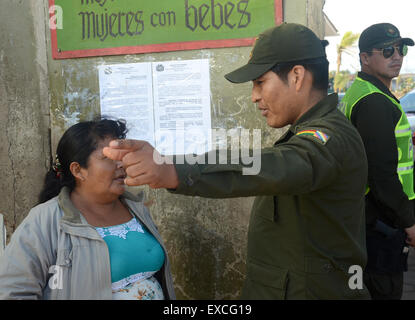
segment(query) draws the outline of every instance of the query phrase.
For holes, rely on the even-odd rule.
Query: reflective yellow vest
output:
[[[380,90],[375,86],[369,82],[357,77],[351,87],[349,88],[341,102],[339,108],[346,116],[350,121],[353,108],[361,99],[373,93],[380,93],[387,97],[401,112],[401,116],[395,128],[395,136],[398,149],[398,163],[397,172],[404,191],[410,201],[415,198],[413,182],[413,155],[412,134],[409,122],[400,104],[391,97]],[[366,189],[366,194],[370,191],[368,185]]]

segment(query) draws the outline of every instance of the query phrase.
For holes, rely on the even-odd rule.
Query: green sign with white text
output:
[[[237,45],[239,43],[232,40],[253,38],[266,29],[273,26],[282,19],[282,0],[157,0],[153,1],[145,0],[50,0],[51,9],[51,21],[55,20],[57,28],[52,31],[52,39],[57,55],[72,51],[71,57],[94,55],[99,55],[100,49],[115,49],[114,54],[137,52],[180,50],[196,47],[204,47],[202,42],[206,42],[206,47],[221,47]],[[97,50],[85,55],[81,52],[85,50]],[[108,50],[102,54],[112,54]]]

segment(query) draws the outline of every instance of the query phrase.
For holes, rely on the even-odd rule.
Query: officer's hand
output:
[[[405,228],[405,230],[407,234],[407,239],[406,241],[410,246],[415,247],[415,225],[411,226],[413,227]]]
[[[137,140],[114,140],[110,142],[109,146],[103,149],[103,154],[109,158],[118,161],[122,160],[127,176],[125,180],[125,184],[131,186],[136,186],[148,184],[152,188],[168,188],[175,189],[179,184],[179,182],[176,170],[173,164],[164,163],[160,154],[148,142]]]

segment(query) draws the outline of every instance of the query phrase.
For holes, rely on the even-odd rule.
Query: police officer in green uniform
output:
[[[408,243],[415,244],[415,221],[412,201],[415,197],[413,182],[413,156],[412,135],[409,123],[397,99],[389,89],[393,78],[398,76],[409,45],[414,46],[413,39],[402,38],[399,31],[394,25],[387,23],[379,23],[371,26],[364,30],[359,39],[360,58],[362,71],[358,73],[357,78],[347,92],[341,103],[340,108],[356,127],[360,134],[365,146],[368,162],[368,184],[366,190],[366,209],[368,264],[364,274],[364,279],[373,299],[401,299],[403,284],[403,272],[407,270]]]
[[[167,188],[173,193],[216,198],[256,196],[251,215],[248,236],[247,273],[242,295],[242,299],[369,299],[369,294],[362,282],[362,270],[366,264],[364,217],[364,196],[367,172],[367,164],[363,144],[357,131],[337,108],[337,94],[327,96],[328,80],[328,63],[325,52],[325,44],[310,29],[298,24],[285,23],[262,33],[257,39],[248,64],[224,76],[231,82],[237,83],[253,81],[252,97],[270,127],[279,128],[290,125],[289,130],[270,148],[262,149],[260,154],[261,170],[257,175],[243,175],[244,161],[239,164],[157,164],[152,160],[160,155],[146,142],[131,140],[113,141],[103,152],[110,158],[122,160],[127,172],[126,185],[148,185],[153,188]]]

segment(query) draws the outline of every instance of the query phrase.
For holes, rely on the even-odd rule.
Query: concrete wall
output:
[[[0,210],[6,213],[8,227],[12,230],[35,202],[36,194],[40,189],[43,175],[50,157],[47,136],[49,106],[50,110],[51,148],[55,150],[58,140],[65,129],[76,122],[89,119],[99,113],[99,90],[97,66],[103,64],[141,62],[186,59],[209,59],[211,70],[211,95],[212,127],[229,129],[238,127],[261,129],[263,134],[262,146],[271,146],[284,130],[269,129],[250,100],[251,84],[232,85],[222,75],[247,62],[251,49],[247,47],[188,51],[62,60],[52,60],[50,50],[50,36],[45,15],[48,10],[47,0],[43,1],[43,7],[30,5],[36,0],[19,2],[12,0],[2,0],[0,13],[0,64],[1,68],[0,97],[0,130],[6,141],[0,141],[2,171],[7,178],[0,182],[4,199],[0,205]],[[164,190],[152,190],[145,188],[147,203],[168,247],[178,299],[233,299],[239,297],[245,273],[246,245],[246,235],[253,198],[219,200],[171,195]],[[319,36],[323,38],[322,11],[324,0],[286,0],[284,4],[284,20],[309,25]],[[17,43],[19,39],[28,39],[19,43],[18,54],[10,41]],[[4,7],[16,14],[8,14]]]
[[[0,170],[2,178],[0,182],[0,210],[5,216],[8,236],[12,233],[25,216],[30,208],[36,203],[37,194],[47,169],[50,154],[48,84],[47,64],[46,53],[49,48],[46,42],[46,29],[44,13],[44,7],[40,6],[38,0],[17,1],[13,0],[2,0],[0,6],[0,153]]]

